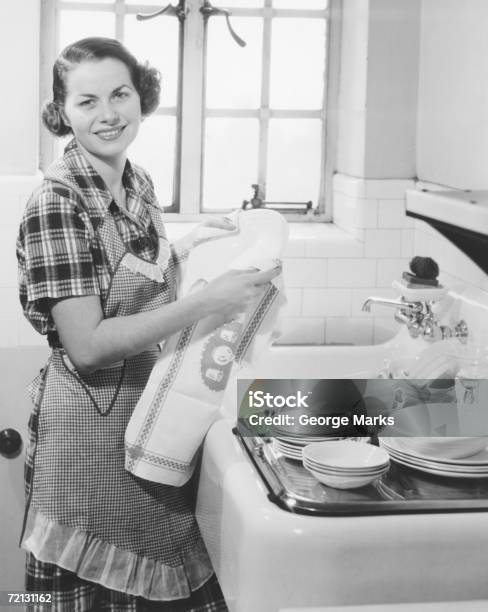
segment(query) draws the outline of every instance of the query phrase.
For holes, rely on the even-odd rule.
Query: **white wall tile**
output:
[[[391,287],[393,281],[401,279],[403,271],[409,271],[409,258],[401,259],[377,259],[377,274],[376,285],[379,287]]]
[[[339,192],[335,194],[334,205],[334,218],[336,223],[339,221],[342,225],[360,229],[369,228],[376,228],[378,225],[378,203],[376,199],[367,199],[348,196]]]
[[[366,180],[366,198],[385,199],[401,199],[405,197],[405,191],[408,189],[413,189],[416,183],[412,180],[405,180],[390,179],[386,180]]]
[[[414,219],[406,216],[405,211],[405,200],[392,199],[394,200],[379,200],[378,205],[378,228],[391,228],[395,229],[402,228],[414,228]]]
[[[341,343],[359,345],[371,345],[373,342],[373,319],[358,318],[350,317],[328,317],[326,320],[325,343],[330,344]]]
[[[336,231],[331,237],[320,240],[311,240],[306,242],[305,247],[305,256],[313,258],[320,257],[325,258],[360,257],[363,255],[364,247],[363,243],[344,231],[336,227]]]
[[[396,258],[401,257],[401,230],[381,229],[367,229],[365,237],[365,257],[386,258]]]
[[[366,181],[363,179],[342,174],[336,173],[333,178],[333,190],[349,196],[358,198],[365,197],[366,191]]]
[[[364,259],[329,259],[328,264],[328,287],[366,287],[375,285],[376,281],[376,261]]]
[[[287,302],[283,310],[283,316],[300,316],[302,311],[302,288],[286,288],[286,296]]]
[[[305,240],[296,238],[290,237],[283,256],[285,258],[299,258],[305,256]]]
[[[355,204],[355,227],[362,229],[371,228],[378,228],[378,202],[374,199],[356,199]]]
[[[292,258],[283,260],[283,271],[285,287],[325,287],[327,283],[327,260],[323,259],[318,259]]]
[[[365,239],[365,234],[366,230],[364,229],[360,229],[354,228],[348,225],[346,225],[338,224],[338,226],[346,232],[353,238],[358,241],[364,243]],[[363,252],[364,254],[364,249]]]
[[[305,319],[300,317],[284,317],[282,323],[282,334],[279,339],[274,343],[279,344],[323,344],[325,337],[325,320],[321,317]]]
[[[415,233],[413,229],[401,229],[401,256],[405,258],[410,258],[415,255],[414,246],[414,233]]]
[[[304,289],[303,294],[303,301],[302,310],[303,316],[321,316],[325,317],[332,316],[350,316],[351,312],[351,289]]]

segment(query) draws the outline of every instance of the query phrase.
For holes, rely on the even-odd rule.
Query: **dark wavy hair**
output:
[[[61,53],[55,62],[53,68],[53,100],[45,104],[42,110],[42,121],[49,131],[56,136],[63,136],[72,133],[71,127],[64,122],[62,111],[66,97],[66,75],[75,66],[86,61],[95,61],[107,58],[117,59],[127,66],[134,86],[140,97],[141,107],[141,112],[144,117],[152,113],[158,107],[161,88],[159,71],[146,63],[142,65],[119,41],[110,38],[96,37],[89,37],[70,44]]]

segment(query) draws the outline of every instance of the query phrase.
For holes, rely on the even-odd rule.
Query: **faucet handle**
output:
[[[455,335],[459,340],[463,344],[467,343],[468,338],[469,336],[469,332],[467,324],[464,320],[460,320],[454,329]]]

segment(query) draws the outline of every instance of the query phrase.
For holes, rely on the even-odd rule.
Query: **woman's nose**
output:
[[[116,123],[118,120],[118,114],[113,106],[108,100],[107,102],[102,102],[101,110],[100,119],[101,120],[108,123]]]

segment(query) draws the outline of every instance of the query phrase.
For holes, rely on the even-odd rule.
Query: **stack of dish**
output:
[[[294,460],[302,461],[302,451],[304,447],[312,443],[324,442],[341,440],[342,438],[338,437],[308,436],[301,437],[295,436],[282,436],[273,438],[273,448],[278,451],[287,458]]]
[[[486,438],[382,438],[380,442],[390,455],[391,459],[398,463],[424,472],[441,476],[460,478],[488,478],[488,451]]]
[[[341,489],[346,489],[362,487],[375,481],[389,470],[389,455],[385,450],[369,444],[359,443],[348,440],[341,441],[312,443],[306,446],[302,452],[304,467],[316,478],[322,483],[330,487]]]

